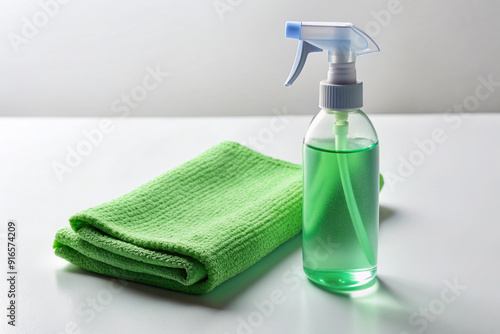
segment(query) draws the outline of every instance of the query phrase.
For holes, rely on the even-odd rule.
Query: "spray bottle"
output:
[[[285,86],[290,87],[300,73],[309,53],[327,51],[329,66],[327,78],[320,82],[319,102],[320,112],[313,118],[304,140],[303,151],[303,264],[305,273],[313,282],[334,290],[355,290],[370,286],[375,280],[377,268],[379,188],[379,151],[377,134],[370,120],[360,109],[363,105],[362,94],[362,82],[357,81],[355,63],[357,56],[380,51],[378,46],[368,35],[350,23],[308,22],[286,22],[286,37],[298,39],[299,45],[294,64]]]

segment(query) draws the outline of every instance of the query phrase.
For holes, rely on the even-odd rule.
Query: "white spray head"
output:
[[[301,72],[309,53],[316,52],[328,51],[329,68],[327,78],[320,83],[319,106],[322,108],[341,111],[359,109],[363,106],[362,91],[362,83],[357,81],[355,63],[357,56],[379,51],[377,44],[365,33],[351,23],[341,22],[286,22],[286,37],[300,40],[295,60],[289,76],[285,83],[285,87],[291,86]]]
[[[357,56],[374,52],[378,52],[380,50],[376,43],[365,33],[356,27],[352,23],[342,22],[286,22],[286,37],[300,40],[299,45],[295,61],[289,76],[285,84],[286,87],[291,86],[299,75],[305,63],[308,54],[312,52],[317,52],[328,51],[328,61],[330,64],[329,80],[333,83],[343,84],[354,73],[354,82],[356,84],[354,64]],[[344,78],[336,78],[336,73]],[[336,66],[336,64],[353,64],[347,65]],[[347,68],[352,73],[346,73]]]

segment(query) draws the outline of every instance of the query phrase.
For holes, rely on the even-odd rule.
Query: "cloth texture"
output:
[[[123,196],[76,214],[69,219],[70,226],[57,231],[54,244],[55,254],[84,269],[105,275],[139,282],[173,290],[194,294],[207,293],[223,282],[248,268],[301,230],[302,218],[302,166],[266,156],[235,142],[224,142],[211,148],[195,158],[159,176]]]

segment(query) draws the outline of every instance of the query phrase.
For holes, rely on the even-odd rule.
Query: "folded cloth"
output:
[[[302,166],[265,156],[235,142],[223,142],[189,161],[165,173],[123,196],[79,213],[69,219],[71,225],[57,232],[54,244],[55,254],[82,268],[105,275],[139,282],[192,294],[202,294],[210,291],[221,283],[246,269],[301,230]]]

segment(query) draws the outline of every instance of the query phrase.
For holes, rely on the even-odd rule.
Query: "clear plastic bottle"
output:
[[[286,87],[290,87],[300,74],[310,53],[328,51],[328,67],[327,78],[321,81],[319,87],[319,105],[321,110],[312,122],[304,140],[303,153],[303,262],[305,274],[314,282],[336,290],[350,290],[369,286],[377,274],[379,165],[378,138],[372,123],[360,109],[363,105],[363,85],[357,78],[355,63],[358,56],[378,52],[380,48],[367,34],[349,22],[286,22],[286,37],[299,40],[299,44],[292,69],[285,83]]]
[[[303,196],[303,262],[305,274],[314,282],[336,290],[352,290],[369,286],[376,276],[377,267],[379,183],[379,153],[377,134],[371,122],[361,110],[339,111],[322,109],[312,122],[304,139],[303,152],[304,189]]]

